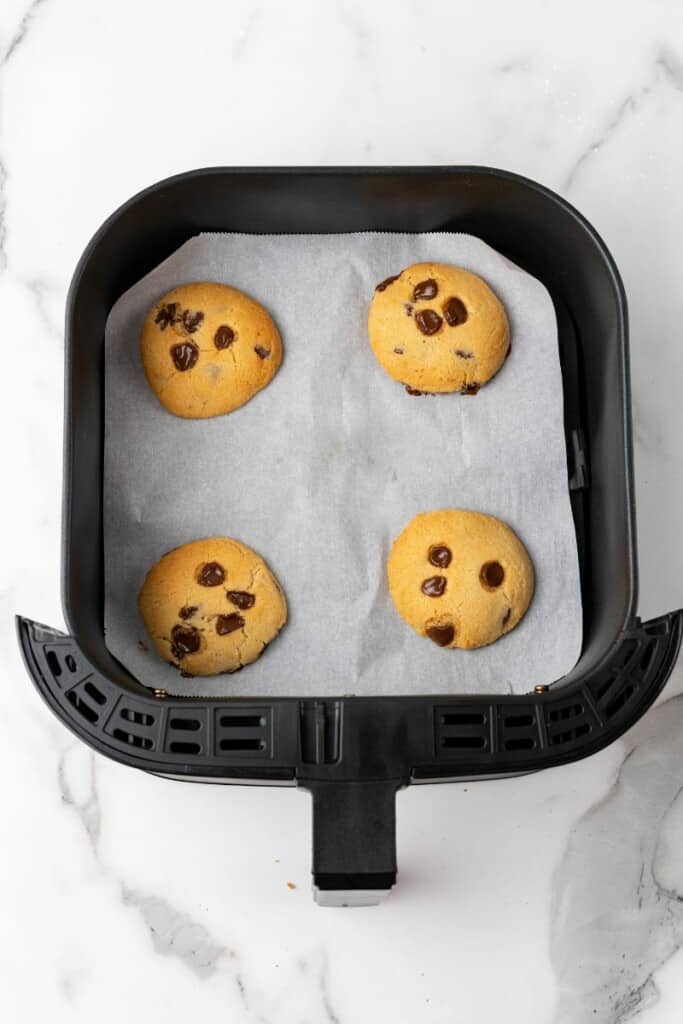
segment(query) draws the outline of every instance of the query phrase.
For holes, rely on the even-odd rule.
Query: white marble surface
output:
[[[86,1021],[219,1019],[250,1024],[513,1022],[674,1024],[683,1016],[683,669],[677,668],[657,707],[620,742],[588,761],[520,780],[414,789],[398,796],[400,885],[383,907],[343,912],[314,907],[309,892],[310,805],[300,791],[189,786],[157,780],[91,755],[42,707],[20,664],[11,618],[16,611],[60,626],[59,571],[63,305],[70,274],[89,236],[109,212],[138,189],[173,172],[208,164],[483,163],[508,167],[542,181],[573,200],[603,234],[623,273],[630,301],[641,575],[640,613],[647,617],[683,604],[681,408],[683,291],[680,286],[683,212],[683,20],[677,0],[547,2],[261,3],[4,0],[0,9],[0,302],[4,381],[2,416],[0,765],[3,770],[0,839],[0,946],[3,1018],[13,1023]]]

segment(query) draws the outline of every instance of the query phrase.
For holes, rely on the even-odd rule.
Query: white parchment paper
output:
[[[523,692],[561,677],[573,667],[581,648],[581,603],[576,542],[569,502],[556,319],[546,288],[475,237],[446,233],[415,235],[366,233],[341,235],[268,236],[205,234],[192,239],[116,301],[105,328],[106,402],[104,485],[105,625],[107,647],[141,683],[174,692],[210,695],[307,695]],[[489,647],[474,651],[443,650],[416,635],[396,614],[387,591],[385,568],[391,541],[418,511],[458,506],[493,514],[510,523],[525,543],[536,569],[536,594],[528,613],[516,630]],[[231,676],[187,680],[155,655],[137,611],[137,594],[148,569],[166,550],[191,540],[212,535],[234,536],[262,553],[287,591],[290,622],[258,662]],[[512,353],[499,375],[476,396],[410,397],[375,361],[366,334],[367,307],[376,283],[416,261],[454,262],[481,274],[501,297],[512,323]],[[259,299],[274,316],[284,338],[284,362],[273,382],[244,407],[225,417],[186,421],[165,412],[145,381],[139,354],[139,328],[149,308],[164,292],[182,283],[209,279],[229,283]]]

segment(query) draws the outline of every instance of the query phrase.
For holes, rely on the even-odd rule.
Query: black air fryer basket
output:
[[[28,671],[51,710],[88,745],[115,760],[165,777],[189,781],[301,785],[313,795],[313,872],[317,900],[329,904],[374,902],[396,882],[395,798],[398,788],[414,783],[497,777],[530,772],[585,757],[617,738],[645,712],[667,681],[679,649],[683,619],[681,610],[643,624],[636,615],[637,580],[626,305],[622,283],[609,253],[590,225],[567,203],[536,183],[497,169],[459,167],[404,169],[206,169],[162,181],[130,200],[102,226],[81,258],[70,290],[66,322],[66,394],[63,537],[63,604],[71,636],[20,617],[19,637]],[[174,697],[142,685],[109,653],[104,643],[102,510],[104,330],[108,314],[117,297],[199,231],[329,233],[369,231],[454,231],[477,235],[544,283],[555,303],[564,386],[568,482],[579,550],[584,621],[583,653],[573,671],[548,689],[530,678],[526,696],[460,696],[296,698],[296,680],[291,680],[292,698],[263,699]]]

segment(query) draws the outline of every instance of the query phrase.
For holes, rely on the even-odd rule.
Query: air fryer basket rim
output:
[[[516,174],[487,167],[213,168],[177,174],[137,193],[106,220],[88,244],[76,268],[66,303],[63,605],[73,638],[26,619],[17,620],[22,654],[36,687],[56,715],[94,749],[123,763],[175,779],[300,785],[312,791],[314,803],[314,878],[328,903],[361,889],[364,902],[392,885],[396,870],[394,801],[396,790],[407,783],[521,774],[585,757],[617,738],[650,706],[672,670],[681,640],[683,615],[678,611],[643,625],[635,616],[637,580],[626,302],[620,275],[601,237],[577,210],[545,187]],[[292,231],[299,210],[310,219],[316,203],[329,230],[368,229],[415,230],[486,224],[481,234],[496,245],[496,225],[511,203],[518,226],[535,220],[542,268],[553,262],[555,240],[560,251],[553,270],[558,319],[568,291],[582,300],[563,310],[573,342],[566,349],[578,396],[566,416],[568,449],[575,457],[572,503],[580,546],[585,546],[586,604],[592,653],[556,687],[520,696],[454,696],[249,699],[170,697],[138,685],[106,650],[95,608],[101,595],[101,565],[93,566],[75,548],[99,515],[101,550],[101,493],[84,495],[82,463],[101,461],[102,357],[90,344],[74,352],[80,323],[99,332],[116,297],[156,262],[167,247],[200,230],[238,230],[234,223],[267,208],[262,221]],[[158,235],[150,264],[122,268],[103,251],[125,252],[134,230]],[[610,481],[578,472],[576,459],[592,455],[594,462],[610,463]],[[591,545],[600,542],[608,565],[622,569],[613,582],[596,573]],[[180,228],[161,237],[179,194],[187,203]],[[597,377],[603,377],[605,409],[592,399]],[[222,215],[213,225],[205,217],[207,202],[216,204]],[[239,196],[239,214],[229,207],[231,189]],[[87,420],[94,439],[77,433]],[[552,234],[559,223],[567,237]]]

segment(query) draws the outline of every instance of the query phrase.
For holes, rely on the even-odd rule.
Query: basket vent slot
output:
[[[572,742],[589,733],[591,728],[588,722],[585,722],[575,728],[564,731],[551,734],[549,742],[553,745],[558,745]]]
[[[541,742],[535,705],[529,704],[521,704],[514,708],[502,706],[499,712],[499,746],[501,750],[511,754],[522,755],[541,746]]]
[[[461,749],[483,749],[487,745],[485,736],[443,736],[441,744],[443,748],[450,749],[454,748]]]
[[[580,703],[576,702],[568,705],[550,709],[547,716],[548,722],[564,721],[579,717],[584,714],[584,706]]]
[[[121,742],[133,747],[146,750],[151,749],[153,745],[153,740],[149,737],[139,735],[135,733],[128,732],[120,728],[115,728],[112,734],[114,738]]]
[[[218,756],[233,757],[237,760],[245,758],[270,758],[272,754],[272,707],[229,708],[224,706],[216,710],[215,721],[215,749]]]
[[[521,714],[504,715],[503,722],[505,728],[519,728],[533,726],[535,723],[535,717],[533,713],[527,713]]]
[[[483,725],[486,721],[486,716],[480,712],[465,712],[461,713],[445,713],[442,717],[442,724],[450,726],[467,725]]]
[[[67,699],[77,712],[86,720],[91,724],[95,724],[98,720],[99,716],[97,712],[85,701],[82,698],[76,690],[71,690],[66,695]]]
[[[504,750],[509,751],[528,750],[533,749],[536,745],[534,738],[530,736],[525,737],[522,736],[504,740]]]
[[[261,715],[242,715],[234,714],[232,715],[221,715],[219,721],[219,725],[223,728],[231,729],[236,728],[251,728],[264,727],[266,724],[266,719]]]
[[[489,706],[468,703],[435,706],[434,711],[435,733],[435,746],[437,757],[462,757],[479,759],[491,752],[491,719]]]
[[[137,724],[149,727],[153,725],[155,720],[153,715],[146,712],[143,712],[128,708],[123,708],[120,713],[122,719],[132,724]]]
[[[55,650],[48,650],[46,654],[46,659],[51,672],[54,678],[57,679],[62,673],[62,668]]]
[[[628,683],[616,693],[605,707],[605,713],[607,718],[611,718],[620,711],[635,693],[635,687],[632,683]]]
[[[71,673],[76,673],[77,669],[77,665],[76,660],[72,654],[67,654],[65,658],[65,664]]]
[[[583,702],[575,699],[565,699],[565,702],[552,704],[545,709],[545,717],[548,741],[551,746],[559,746],[572,744],[590,733],[594,724],[592,712],[587,708]]]
[[[169,745],[169,750],[173,753],[177,753],[189,755],[196,755],[201,753],[201,746],[199,742],[179,741],[171,741]]]
[[[201,727],[201,722],[195,718],[190,718],[175,716],[170,719],[169,726],[170,729],[176,731],[199,731]]]
[[[83,690],[100,706],[106,704],[106,697],[95,685],[92,681],[89,681],[84,684]]]
[[[261,751],[265,749],[265,741],[254,738],[245,738],[235,739],[221,739],[219,742],[219,749],[222,751]]]

